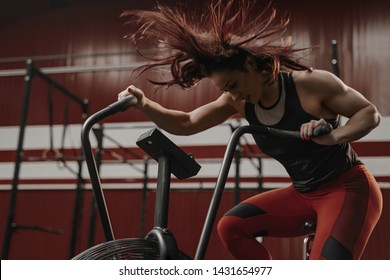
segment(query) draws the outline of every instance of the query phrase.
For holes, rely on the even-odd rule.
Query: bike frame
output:
[[[222,196],[228,176],[229,170],[234,156],[235,150],[241,136],[245,134],[266,134],[288,138],[300,138],[300,132],[280,130],[274,128],[246,125],[238,128],[233,132],[228,143],[219,173],[202,232],[199,241],[195,256],[195,260],[203,259],[205,255]],[[133,96],[129,96],[124,99],[116,102],[89,117],[83,126],[82,133],[82,145],[91,180],[93,190],[104,231],[106,241],[114,240],[114,235],[102,189],[100,179],[96,165],[89,138],[90,131],[93,125],[107,117],[120,111],[126,111],[129,107],[137,105],[138,100]],[[169,145],[170,152],[175,147],[177,153],[174,157],[184,161],[181,167],[179,163],[174,162],[175,169],[171,170],[171,163],[166,158],[166,153],[163,157],[155,153],[159,152],[153,149],[148,151],[159,162],[159,175],[161,172],[164,182],[169,177],[172,170],[176,176],[184,178],[192,176],[198,172],[197,163],[191,159],[189,155],[183,155],[183,152],[179,149],[167,138],[160,134],[157,142],[166,141],[164,145],[160,145],[161,149]],[[162,216],[158,212],[155,218],[156,227],[149,234],[153,236],[161,243],[160,246],[165,247],[163,251],[170,255],[177,255],[169,248],[174,246],[176,251],[178,250],[174,243],[172,234],[167,240],[164,236],[169,232],[165,232],[167,212]],[[313,132],[313,137],[316,137],[327,134],[334,128],[329,124],[326,123],[317,127]],[[168,197],[169,190],[164,186],[159,197]],[[148,137],[153,135],[153,131],[146,133]],[[162,199],[163,203],[167,203],[168,199]],[[187,169],[180,170],[184,166],[189,166]]]

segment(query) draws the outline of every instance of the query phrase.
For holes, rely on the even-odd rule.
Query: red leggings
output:
[[[367,242],[381,214],[382,208],[382,195],[375,179],[363,164],[359,164],[311,192],[307,193],[298,193],[292,185],[284,188],[268,191],[252,197],[238,205],[225,214],[218,224],[218,231],[223,244],[235,259],[272,259],[268,250],[254,238],[261,236],[284,237],[292,237],[305,235],[309,232],[303,228],[305,221],[317,221],[317,228],[309,259],[360,259]]]

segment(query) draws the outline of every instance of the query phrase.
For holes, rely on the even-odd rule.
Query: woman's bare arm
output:
[[[315,70],[302,79],[307,80],[298,82],[308,91],[303,95],[307,97],[312,94],[318,101],[322,109],[320,111],[329,113],[332,112],[336,115],[340,115],[349,118],[345,125],[341,126],[333,131],[330,135],[319,138],[315,141],[321,144],[333,144],[349,142],[357,140],[366,135],[376,127],[380,122],[381,117],[375,106],[370,102],[360,93],[354,89],[346,85],[338,78],[334,75],[326,71]],[[319,115],[323,114],[319,111]],[[316,102],[312,102],[314,105]]]
[[[222,95],[216,100],[200,107],[190,112],[186,112],[178,110],[169,109],[147,98],[142,91],[142,90],[133,86],[131,86],[117,95],[119,100],[131,94],[135,95],[139,101],[137,107],[147,115],[156,125],[170,133],[178,135],[191,135],[205,130],[223,122],[238,112],[230,95]]]

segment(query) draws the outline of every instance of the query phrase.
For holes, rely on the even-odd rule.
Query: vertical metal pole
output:
[[[34,68],[32,60],[28,59],[26,62],[27,66],[27,71],[26,75],[24,79],[25,83],[23,102],[22,106],[20,126],[17,149],[15,163],[10,200],[7,220],[2,252],[1,259],[7,259],[8,257],[14,220],[17,195],[18,187],[19,180],[20,168],[23,158],[23,148],[24,134],[27,121],[29,102],[31,90],[31,86],[32,80],[34,73]]]
[[[77,183],[73,215],[71,236],[69,252],[69,258],[73,258],[75,254],[77,239],[79,230],[79,226],[82,218],[82,210],[84,198],[84,180],[82,176],[82,170],[84,158],[83,157],[83,151],[84,150],[80,149],[80,159],[77,160],[78,166]],[[82,117],[84,122],[88,116],[88,100],[83,100],[82,107],[82,112],[83,110]]]
[[[199,260],[204,258],[208,244],[217,214],[218,210],[222,197],[222,196],[228,176],[230,167],[234,156],[234,150],[242,134],[244,134],[247,127],[243,126],[235,130],[230,138],[229,142],[227,146],[221,167],[219,173],[212,198],[209,207],[204,224],[199,241],[197,249],[195,255],[195,260]]]
[[[82,215],[82,210],[84,195],[84,181],[82,177],[82,162],[84,162],[80,159],[76,162],[78,162],[78,170],[77,183],[75,201],[74,207],[74,211],[72,223],[72,231],[70,245],[69,254],[69,258],[73,258],[75,254],[78,233],[79,231],[79,226],[81,221]]]
[[[93,191],[92,193],[91,212],[89,228],[88,247],[89,248],[95,245],[95,239],[96,221],[97,207],[96,200],[94,196]]]
[[[90,192],[92,192],[91,213],[89,229],[88,247],[92,247],[94,244],[95,238],[96,222],[97,206],[95,197],[93,191]],[[93,128],[92,130],[94,134],[97,141],[96,156],[96,164],[97,170],[100,174],[100,168],[102,163],[103,147],[103,125],[100,125],[99,128]]]
[[[148,157],[145,156],[144,159],[144,172],[143,183],[142,192],[141,211],[140,231],[140,237],[144,237],[145,235],[145,226],[146,212],[147,196],[148,188],[147,190],[148,180],[148,169],[149,161]]]
[[[263,180],[262,165],[262,161],[261,157],[258,157],[258,193],[264,192],[263,191],[264,189],[263,184]]]
[[[100,179],[99,173],[98,173],[89,137],[90,131],[95,123],[101,120],[111,113],[110,108],[106,108],[89,117],[84,123],[81,134],[82,146],[84,153],[84,159],[87,165],[90,176],[92,186],[97,206],[100,216],[106,241],[114,240],[114,236],[105,200],[101,184]]]
[[[158,177],[159,179],[157,183],[156,202],[155,206],[154,227],[167,228],[168,220],[169,195],[170,185],[170,179],[171,173],[170,162],[168,158],[163,156],[158,159]]]
[[[333,39],[335,40],[332,40],[332,60],[331,60],[333,72],[337,77],[340,77],[340,74],[338,60],[337,44],[337,40]]]
[[[235,177],[234,196],[234,205],[235,205],[239,204],[240,200],[240,172],[241,154],[241,147],[239,143],[238,143],[235,150]]]

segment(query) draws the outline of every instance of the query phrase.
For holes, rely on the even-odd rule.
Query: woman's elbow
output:
[[[371,104],[370,107],[370,109],[372,117],[372,129],[376,128],[380,124],[381,120],[381,115],[377,109],[375,105]]]
[[[370,103],[361,111],[363,115],[362,114],[363,119],[361,119],[362,123],[364,123],[365,131],[366,134],[370,132],[374,129],[379,126],[381,120],[381,116],[376,107],[376,106]]]
[[[182,136],[189,136],[197,133],[198,132],[199,132],[197,128],[188,121],[186,122],[178,122],[173,125],[170,129],[167,129],[168,132],[175,135]]]

